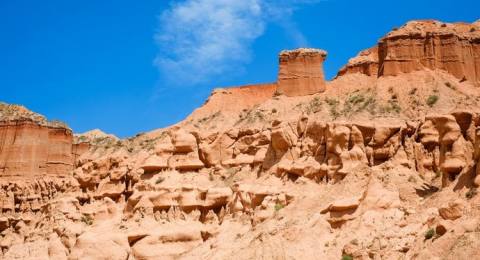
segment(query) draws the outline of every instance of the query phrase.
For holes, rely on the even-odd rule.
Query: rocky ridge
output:
[[[21,165],[28,165],[30,172],[20,167],[15,178],[2,172],[0,176],[4,198],[0,204],[0,259],[254,259],[258,258],[273,259],[339,259],[343,257],[358,259],[422,259],[427,258],[470,259],[479,254],[480,228],[477,188],[480,184],[478,164],[480,157],[480,110],[476,104],[480,96],[474,64],[479,53],[476,47],[476,24],[446,24],[434,21],[414,21],[380,39],[379,45],[350,60],[334,81],[324,82],[321,65],[326,55],[324,51],[303,49],[280,53],[279,80],[274,84],[217,90],[206,104],[177,125],[121,140],[99,133],[74,136],[67,129],[59,136],[48,127],[33,121],[28,131],[19,129],[0,135],[2,157]],[[42,157],[71,159],[70,168],[44,172],[36,171],[37,157]],[[11,138],[17,131],[33,133],[41,144],[36,149],[32,138]],[[218,112],[229,101],[240,97],[237,107]],[[52,145],[45,140],[55,140],[63,145]],[[432,51],[422,45],[431,42]],[[469,46],[469,53],[458,45]]]

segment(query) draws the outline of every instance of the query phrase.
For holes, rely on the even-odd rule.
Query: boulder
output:
[[[142,168],[145,172],[158,171],[166,169],[170,168],[169,167],[168,162],[168,158],[164,157],[166,156],[161,157],[156,155],[152,155],[142,164],[140,168]]]
[[[460,200],[455,200],[457,201],[450,202],[446,205],[445,205],[438,209],[438,211],[441,217],[446,220],[455,220],[463,216],[464,204],[464,202]]]
[[[182,129],[177,129],[179,130],[174,131],[171,136],[173,147],[174,145],[174,151],[178,153],[188,153],[193,151],[197,149],[197,143],[196,139],[194,135]]]

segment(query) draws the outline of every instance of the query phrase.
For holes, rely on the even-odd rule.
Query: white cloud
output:
[[[182,85],[193,85],[207,81],[215,77],[223,76],[243,70],[243,65],[251,60],[251,46],[254,41],[263,34],[268,23],[276,22],[283,27],[297,45],[304,45],[308,42],[290,18],[298,4],[311,2],[315,0],[186,0],[173,4],[160,15],[160,27],[154,38],[161,49],[154,62],[164,77],[171,83],[175,82]]]

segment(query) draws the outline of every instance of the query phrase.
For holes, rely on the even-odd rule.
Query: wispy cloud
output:
[[[160,52],[155,59],[155,64],[159,69],[165,79],[172,83],[184,85],[193,85],[206,82],[214,77],[223,76],[242,71],[244,65],[250,61],[252,56],[251,46],[254,41],[263,34],[268,24],[274,22],[279,24],[292,39],[296,45],[307,45],[307,41],[292,19],[292,15],[301,4],[316,2],[315,0],[187,0],[179,2],[172,3],[169,9],[160,14],[160,26],[158,31],[155,35],[155,39],[160,48]]]

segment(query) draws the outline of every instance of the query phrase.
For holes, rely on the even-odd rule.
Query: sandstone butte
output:
[[[373,47],[361,52],[342,68],[335,79],[326,82],[322,69],[327,52],[314,49],[301,49],[281,52],[279,58],[278,82],[214,90],[207,102],[179,124],[121,140],[98,130],[76,135],[64,124],[49,121],[21,106],[0,104],[0,259],[343,259],[477,259],[480,254],[480,195],[476,195],[480,180],[480,23],[446,23],[430,21],[411,21],[387,34]]]

